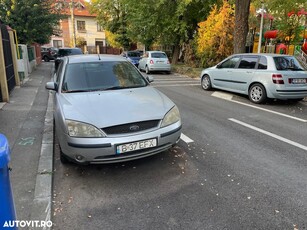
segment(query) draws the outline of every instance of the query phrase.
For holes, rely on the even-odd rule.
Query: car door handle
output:
[[[246,71],[246,73],[254,73],[251,71]]]

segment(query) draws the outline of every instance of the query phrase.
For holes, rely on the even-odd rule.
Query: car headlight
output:
[[[181,118],[180,119],[180,114],[178,109],[177,106],[174,106],[165,116],[163,119],[161,126],[162,127],[164,127],[172,124],[178,122]]]
[[[74,137],[105,137],[106,135],[100,130],[92,125],[84,123],[71,120],[66,120],[66,123],[68,131],[69,136]]]

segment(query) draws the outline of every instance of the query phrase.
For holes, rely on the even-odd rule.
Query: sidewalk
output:
[[[51,108],[48,108],[48,102],[52,105],[51,96],[49,99],[49,93],[45,88],[46,82],[50,81],[53,66],[53,62],[48,63],[43,63],[38,66],[21,87],[17,87],[10,93],[10,103],[0,103],[0,133],[3,133],[8,139],[11,150],[11,160],[10,165],[12,170],[10,174],[17,216],[17,220],[50,220],[51,196],[52,167],[53,149],[53,121]]]

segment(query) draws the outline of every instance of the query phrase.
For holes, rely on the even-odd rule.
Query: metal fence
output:
[[[6,25],[0,24],[2,37],[3,52],[4,58],[5,67],[6,77],[8,87],[8,91],[11,92],[11,91],[15,86],[16,85],[15,78],[14,68],[12,56],[12,52],[11,47],[9,34],[7,29]],[[2,100],[2,98],[0,98],[1,102]],[[2,95],[1,91],[0,94],[1,95]]]

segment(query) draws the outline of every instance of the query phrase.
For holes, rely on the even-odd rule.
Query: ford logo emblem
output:
[[[138,131],[140,127],[137,125],[133,125],[129,127],[130,131]]]

